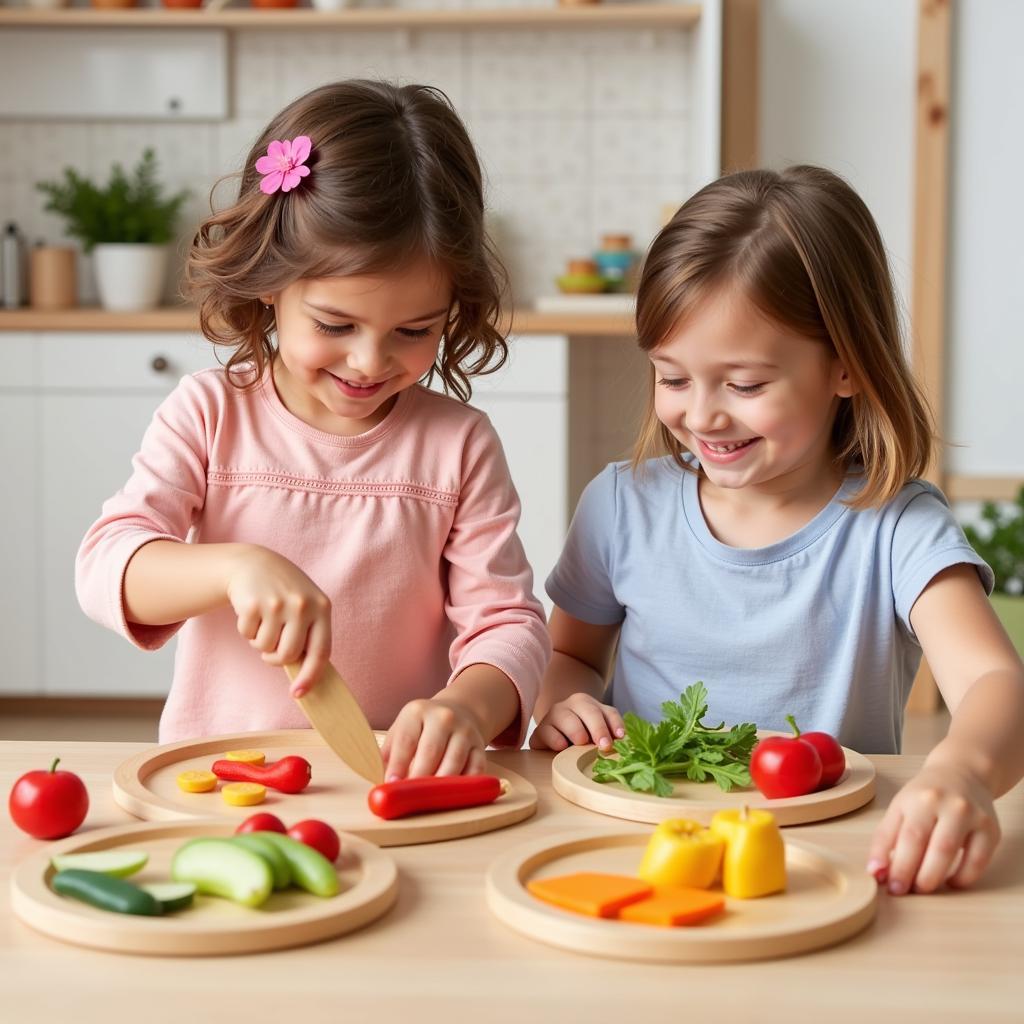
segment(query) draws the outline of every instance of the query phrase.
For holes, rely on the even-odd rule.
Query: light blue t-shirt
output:
[[[938,572],[957,563],[975,564],[987,592],[994,584],[991,570],[970,546],[941,493],[926,481],[911,481],[883,508],[855,512],[841,503],[857,490],[860,477],[849,476],[828,505],[794,535],[763,548],[735,548],[719,542],[710,532],[700,507],[697,478],[667,458],[649,461],[635,476],[628,463],[612,463],[584,489],[564,549],[545,586],[553,602],[569,614],[591,624],[622,624],[608,703],[656,722],[662,717],[660,705],[701,679],[709,691],[708,724],[754,722],[759,728],[789,731],[784,716],[792,713],[803,731],[826,730],[846,746],[865,753],[897,753],[900,749],[904,709],[922,654],[908,617],[915,601]]]

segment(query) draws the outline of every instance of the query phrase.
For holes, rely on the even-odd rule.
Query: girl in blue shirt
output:
[[[1001,836],[992,801],[1024,776],[1024,666],[986,599],[993,575],[967,542],[940,492],[922,480],[936,448],[931,416],[904,357],[891,278],[878,228],[861,199],[839,177],[818,167],[728,175],[693,195],[655,239],[645,261],[637,296],[637,337],[652,364],[649,406],[632,463],[610,466],[586,488],[547,590],[556,606],[550,626],[555,652],[537,704],[533,748],[560,750],[572,743],[595,742],[604,749],[623,732],[621,711],[657,719],[659,705],[698,679],[708,685],[711,717],[781,729],[792,712],[805,730],[824,729],[863,752],[898,752],[904,706],[923,651],[952,717],[948,734],[891,803],[871,842],[868,867],[895,894],[975,883],[989,862]]]

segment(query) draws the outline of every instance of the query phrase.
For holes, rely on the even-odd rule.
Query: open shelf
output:
[[[111,9],[87,8],[44,9],[0,7],[0,27],[64,27],[186,28],[207,27],[247,29],[320,28],[329,27],[355,29],[433,29],[518,28],[533,29],[602,27],[663,28],[686,28],[696,26],[701,16],[701,4],[617,3],[575,7],[430,10],[392,9],[347,9],[330,13],[307,8],[279,9],[228,8],[219,10],[148,8]]]
[[[119,313],[91,307],[81,307],[57,311],[26,309],[0,310],[0,333],[17,331],[199,331],[197,312],[190,307],[177,307],[164,307],[138,313]],[[512,330],[519,334],[556,334],[611,337],[633,337],[635,329],[631,314],[538,313],[530,310],[514,312]]]

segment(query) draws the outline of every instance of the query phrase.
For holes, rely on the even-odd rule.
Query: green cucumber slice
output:
[[[63,896],[68,896],[107,911],[144,916],[160,916],[163,911],[162,906],[154,896],[128,881],[99,872],[72,868],[55,873],[51,881],[52,889]]]
[[[187,907],[192,904],[196,890],[196,884],[189,882],[155,882],[141,885],[140,888],[154,897],[162,906],[164,913],[170,913]]]

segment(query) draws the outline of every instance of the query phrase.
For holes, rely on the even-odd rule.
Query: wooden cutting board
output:
[[[592,768],[600,753],[594,745],[570,747],[556,755],[552,762],[552,781],[554,789],[566,799],[586,809],[617,818],[653,824],[671,818],[690,818],[707,824],[715,810],[746,805],[771,811],[780,826],[808,823],[842,815],[863,806],[873,798],[875,790],[875,770],[869,759],[845,747],[846,771],[833,788],[799,797],[768,799],[753,787],[724,793],[713,782],[697,783],[686,780],[674,780],[674,792],[670,798],[635,792],[617,783],[598,783],[593,780]],[[781,734],[765,732],[758,736]]]
[[[366,803],[371,784],[339,760],[314,729],[235,734],[152,747],[117,766],[113,778],[113,796],[118,805],[136,817],[157,822],[193,818],[220,818],[234,826],[258,810],[273,813],[289,825],[306,818],[320,818],[341,831],[349,832],[386,847],[462,838],[507,826],[530,817],[536,810],[538,796],[532,784],[517,774],[489,762],[485,770],[506,780],[510,790],[490,805],[386,821],[371,814]],[[253,807],[233,807],[224,803],[219,791],[196,794],[182,792],[174,781],[180,772],[191,769],[208,770],[215,760],[236,749],[257,749],[264,752],[268,763],[291,753],[306,758],[312,766],[312,782],[299,794],[284,794],[268,789],[266,801]]]
[[[15,914],[34,929],[64,942],[123,953],[196,956],[258,952],[307,944],[343,935],[382,917],[398,898],[398,873],[392,858],[371,843],[350,834],[341,834],[342,852],[336,865],[342,892],[327,900],[294,888],[276,892],[258,909],[248,908],[220,898],[197,895],[192,906],[172,914],[150,918],[109,912],[57,894],[49,887],[54,871],[49,862],[53,855],[121,849],[144,850],[150,855],[145,868],[128,879],[137,884],[170,880],[170,863],[175,851],[191,837],[230,836],[232,824],[219,821],[182,821],[170,823],[132,825],[81,833],[59,842],[46,844],[19,864],[11,878],[11,903]]]
[[[585,954],[619,959],[677,963],[708,963],[742,961],[792,955],[843,941],[865,928],[875,916],[878,884],[859,865],[854,866],[827,849],[786,837],[787,892],[745,901],[727,898],[724,914],[696,926],[668,928],[593,918],[554,907],[532,896],[525,887],[531,879],[588,871],[635,876],[651,830],[616,833],[605,830],[537,840],[509,851],[491,865],[486,878],[486,897],[490,910],[507,925],[534,940]]]

